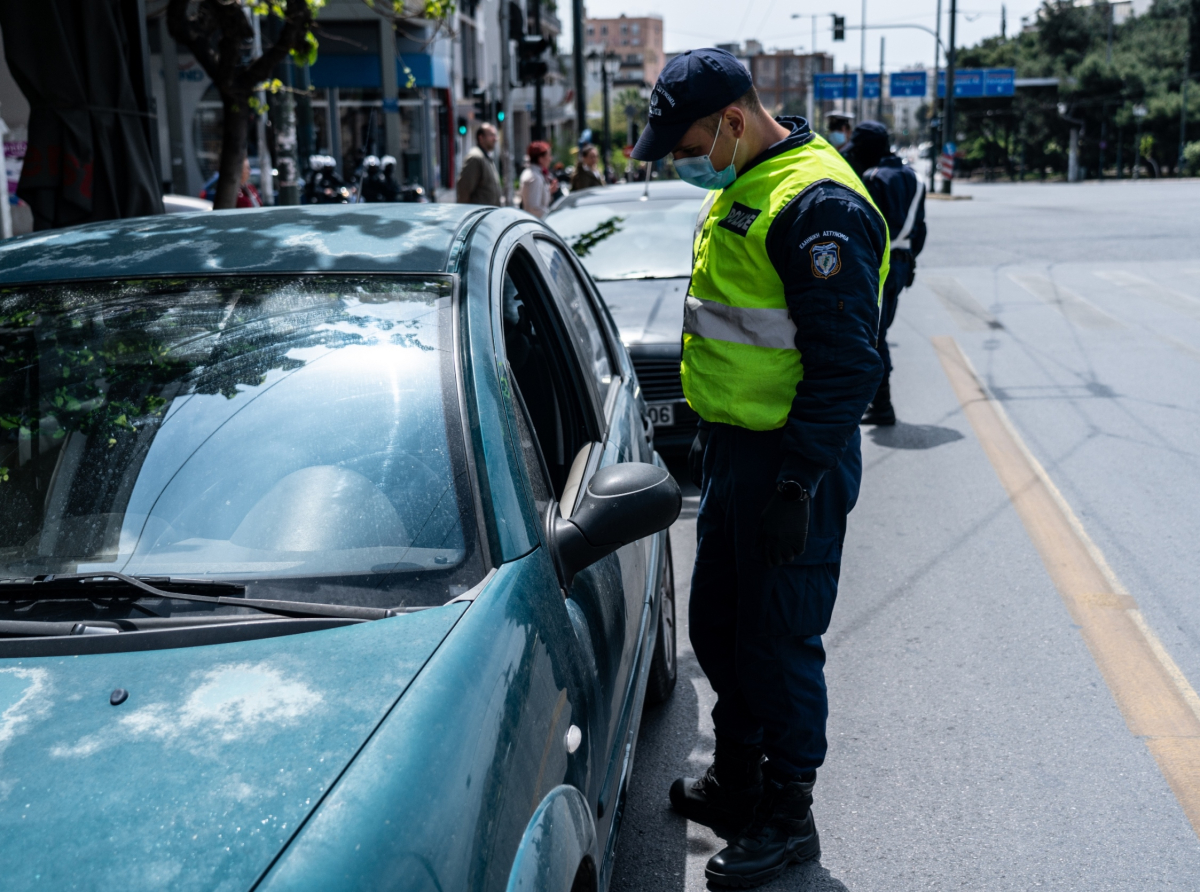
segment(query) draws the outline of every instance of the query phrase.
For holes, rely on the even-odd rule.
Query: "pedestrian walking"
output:
[[[501,202],[501,186],[493,155],[498,138],[496,129],[489,123],[483,123],[476,132],[476,144],[467,154],[456,185],[456,194],[458,203],[499,206]]]
[[[258,191],[251,181],[251,166],[248,158],[244,157],[238,195],[236,199],[235,208],[256,208],[264,205]]]
[[[543,141],[533,141],[528,148],[529,164],[521,174],[519,192],[523,209],[540,219],[545,217],[558,189],[558,185],[549,169],[551,153],[549,144]]]
[[[570,188],[572,192],[581,191],[585,189],[599,187],[604,185],[604,181],[597,171],[598,161],[598,149],[593,145],[589,143],[584,145],[579,149],[578,160],[570,181]]]
[[[860,180],[834,148],[799,117],[774,118],[762,107],[747,70],[727,51],[704,49],[683,53],[665,67],[650,97],[649,121],[632,153],[635,160],[655,161],[671,152],[680,178],[713,192],[697,225],[692,276],[685,308],[681,376],[687,401],[702,419],[688,462],[701,493],[689,615],[693,648],[718,697],[712,715],[716,738],[716,758],[702,778],[678,778],[668,791],[673,808],[694,820],[731,829],[733,841],[707,863],[706,876],[715,885],[749,887],[769,881],[792,863],[820,856],[819,837],[810,807],[817,770],[825,760],[827,705],[822,642],[835,602],[847,515],[857,499],[861,474],[859,421],[883,374],[876,344],[880,287],[888,266],[887,227]]]
[[[842,154],[860,176],[888,224],[891,245],[890,268],[884,285],[878,339],[878,350],[884,363],[883,377],[862,421],[872,425],[895,425],[896,416],[890,393],[890,377],[892,363],[886,337],[897,311],[900,292],[914,282],[916,259],[925,242],[924,186],[913,170],[891,151],[889,134],[885,125],[876,121],[864,121],[854,128],[850,140],[842,150]]]

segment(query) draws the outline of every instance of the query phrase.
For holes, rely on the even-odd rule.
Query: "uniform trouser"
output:
[[[820,767],[826,754],[827,695],[823,672],[825,657],[821,636],[828,628],[836,595],[847,515],[856,501],[861,477],[860,435],[856,427],[839,467],[825,475],[811,504],[810,530],[805,553],[790,564],[772,569],[762,560],[757,543],[758,523],[775,487],[781,460],[782,431],[757,432],[718,423],[712,427],[703,458],[703,485],[697,525],[698,543],[689,610],[690,636],[695,652],[718,697],[712,713],[716,735],[744,744],[761,744],[767,757],[780,771],[797,776]]]
[[[911,261],[893,252],[889,274],[884,284],[878,338],[878,351],[884,363],[884,377],[889,376],[892,369],[889,349],[886,338],[887,332],[894,320],[898,306],[898,299],[909,278],[911,267]]]

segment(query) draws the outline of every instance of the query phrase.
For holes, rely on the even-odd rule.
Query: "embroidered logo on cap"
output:
[[[826,279],[835,275],[841,270],[840,248],[836,241],[816,243],[810,249],[811,264],[813,274],[819,278]]]
[[[748,207],[739,203],[735,202],[726,217],[718,222],[718,226],[746,238],[749,228],[763,211]]]

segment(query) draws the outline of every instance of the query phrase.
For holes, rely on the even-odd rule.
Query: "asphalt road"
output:
[[[1131,669],[1123,714],[1103,667],[1121,663],[1124,645],[1090,646],[1049,569],[1054,559],[1006,489],[934,350],[934,336],[952,336],[1093,543],[1130,595],[1179,671],[1178,690],[1200,687],[1200,253],[1200,182],[959,186],[972,201],[928,201],[930,240],[892,331],[897,427],[864,431],[863,495],[851,516],[838,603],[826,642],[831,705],[829,760],[819,774],[814,809],[822,837],[822,861],[791,869],[766,890],[1129,890],[1200,889],[1200,844],[1182,804],[1200,788],[1200,758],[1184,759],[1174,792],[1151,752],[1159,741],[1129,718],[1145,679],[1150,701],[1154,682]],[[672,814],[665,793],[674,776],[702,771],[711,758],[713,695],[687,643],[686,601],[695,537],[695,490],[672,534],[679,598],[680,681],[672,702],[645,714],[612,886],[613,890],[700,890],[705,860],[724,843],[706,828]]]

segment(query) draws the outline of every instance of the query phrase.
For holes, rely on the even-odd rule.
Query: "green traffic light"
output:
[[[466,135],[468,131],[467,125],[461,125],[457,128],[460,135]]]
[[[497,113],[497,120],[501,122],[505,120],[505,112],[502,110]]]

